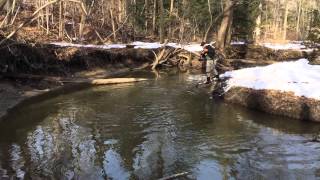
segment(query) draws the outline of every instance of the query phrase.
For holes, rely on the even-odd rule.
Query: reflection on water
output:
[[[320,144],[309,141],[314,133],[320,130],[320,125],[267,115],[262,113],[246,110],[242,108],[210,99],[206,89],[195,88],[195,83],[203,77],[186,74],[162,74],[158,80],[134,84],[109,86],[102,86],[61,96],[21,108],[0,124],[0,179],[103,179],[154,179],[182,172],[191,172],[185,179],[320,179]],[[139,74],[144,76],[151,77],[147,74]]]

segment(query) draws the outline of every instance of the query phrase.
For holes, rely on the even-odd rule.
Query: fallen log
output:
[[[154,56],[155,54],[155,59],[153,63],[152,64],[152,70],[155,70],[158,65],[159,65],[159,61],[163,58],[164,55],[166,50],[164,49],[162,49],[159,54],[160,55],[156,54],[153,50]]]
[[[41,81],[45,81],[53,83],[62,83],[60,84],[69,83],[85,84],[92,85],[106,85],[115,84],[128,83],[146,81],[150,79],[140,78],[120,78],[100,79],[92,79],[74,78],[76,79],[69,78],[55,77],[35,75],[21,74],[7,74],[3,73],[5,74],[0,74],[1,76],[5,78],[22,79],[27,79]]]
[[[171,180],[179,178],[185,176],[189,175],[189,172],[182,172],[184,173],[180,173],[172,175],[167,177],[161,178],[158,180]]]
[[[87,83],[91,84],[92,85],[105,85],[116,84],[129,83],[136,82],[147,81],[150,79],[140,78],[112,78],[110,79],[96,79],[87,81]]]

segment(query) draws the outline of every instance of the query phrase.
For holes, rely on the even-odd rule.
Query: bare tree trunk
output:
[[[300,38],[300,20],[301,12],[302,0],[298,0],[298,10],[297,17],[296,30],[296,34],[298,41]]]
[[[180,31],[179,36],[180,42],[182,42],[184,38],[185,28],[185,23],[186,13],[187,12],[183,11],[182,19],[180,23]],[[187,8],[187,0],[183,0],[182,2],[182,6],[183,8],[181,9],[186,10]]]
[[[275,6],[273,13],[274,15],[273,19],[274,17],[273,26],[273,38],[276,39],[278,38],[279,30],[278,31],[279,23],[279,19],[278,12],[280,8],[279,5],[280,7],[280,0],[277,0],[276,4],[276,8]]]
[[[113,35],[114,42],[115,42],[117,38],[115,30],[116,30],[115,23],[115,19],[114,18],[112,9],[109,9],[111,20]]]
[[[285,40],[286,40],[287,32],[287,26],[288,14],[289,8],[287,0],[285,2],[285,13],[284,18],[283,31],[283,35],[282,39]]]
[[[85,24],[86,18],[86,16],[84,12],[81,12],[81,17],[79,29],[79,38],[81,42],[83,38],[83,32]]]
[[[259,8],[259,14],[256,20],[256,26],[254,32],[254,40],[255,42],[259,42],[261,37],[261,30],[262,14],[262,4],[260,1]]]
[[[163,0],[159,0],[159,6],[160,10],[159,14],[160,18],[159,28],[160,42],[160,43],[164,43],[164,11]]]
[[[302,20],[301,24],[302,22],[301,28],[302,26],[301,31],[302,37],[304,40],[305,36],[305,32],[306,30],[305,25],[306,27],[305,16],[306,12],[305,8],[302,8]]]
[[[228,27],[231,21],[230,20],[232,17],[233,13],[233,1],[231,0],[226,0],[226,7],[224,8],[223,19],[222,19],[220,27],[218,31],[217,40],[217,48],[222,52],[224,52],[226,44],[227,35]]]
[[[148,23],[149,9],[149,0],[145,0],[145,6],[144,4],[145,8],[144,14],[145,16],[145,26],[144,24],[145,28],[145,33],[149,32],[148,31]]]
[[[60,1],[59,6],[59,38],[62,39],[63,39],[64,35],[64,19],[63,21],[64,6],[63,1]]]
[[[157,10],[157,0],[154,0],[153,9],[152,26],[153,35],[157,34],[156,33],[156,20],[157,14],[156,16]]]
[[[229,19],[227,31],[225,43],[226,45],[230,45],[231,44],[232,36],[232,31],[233,17],[233,11],[230,11],[231,14]]]
[[[49,6],[47,6],[46,9],[46,33],[48,36],[49,32]],[[50,1],[46,0],[46,4],[47,3]]]
[[[37,27],[40,28],[40,12],[37,16]],[[41,5],[40,4],[40,0],[37,0],[36,3],[36,9],[38,9]]]
[[[266,33],[269,33],[271,28],[270,29],[270,24],[268,16],[268,12],[269,8],[268,10],[268,5],[265,5],[265,17],[264,15],[265,19],[266,20],[264,20],[267,25],[267,27],[266,25],[263,29],[264,31],[263,40],[266,40],[268,36],[267,37],[268,34]]]
[[[173,26],[172,28],[172,22],[171,22],[173,14],[174,6],[174,1],[176,0],[170,0],[170,9],[169,13],[170,23],[168,33],[168,35],[171,39],[172,35],[172,30]]]
[[[208,9],[210,17],[210,22],[206,31],[205,36],[204,35],[203,41],[207,42],[208,38],[208,35],[210,31],[213,24],[213,20],[211,8],[211,4],[210,0],[208,0],[207,5],[208,3]]]
[[[44,13],[43,9],[38,13],[40,14],[41,22],[41,26],[44,27]],[[40,7],[44,4],[43,1],[44,0],[40,0],[40,6],[38,7]]]
[[[122,6],[123,2],[122,0],[118,0],[118,22],[122,22],[123,17],[122,12],[123,12],[122,10],[123,4]],[[116,2],[112,1],[113,5],[113,7],[115,7],[115,3]]]

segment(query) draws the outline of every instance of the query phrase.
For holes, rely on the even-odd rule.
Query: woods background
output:
[[[163,42],[167,39],[176,42],[205,41],[209,42],[216,41],[219,47],[223,48],[233,40],[260,41],[310,40],[316,42],[320,42],[320,0],[0,0],[0,30],[2,35],[7,35],[25,21],[30,21],[15,35],[25,40],[55,41],[62,40],[74,42],[94,42],[98,43],[115,42],[125,42],[137,40],[155,40]],[[36,10],[40,10],[36,14],[32,15]]]

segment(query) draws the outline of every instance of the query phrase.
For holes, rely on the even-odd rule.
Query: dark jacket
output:
[[[214,59],[216,52],[215,54],[215,50],[211,45],[207,45],[203,47],[205,48],[203,49],[208,49],[208,51],[206,55],[208,55],[210,59]]]

